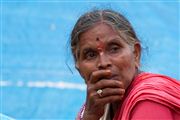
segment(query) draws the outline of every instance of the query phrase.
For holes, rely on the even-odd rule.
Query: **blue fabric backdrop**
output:
[[[74,68],[73,61],[68,48],[68,43],[72,28],[79,16],[86,11],[96,7],[99,8],[111,8],[120,12],[126,16],[129,19],[143,44],[144,50],[142,58],[142,69],[146,71],[164,74],[170,76],[179,80],[180,69],[179,64],[180,53],[179,46],[180,45],[179,38],[179,2],[165,1],[154,1],[150,2],[146,1],[118,1],[93,1],[85,2],[84,0],[74,1],[25,1],[7,1],[3,0],[1,3],[1,80],[1,113],[16,119],[50,119],[69,120],[74,119],[80,107],[85,99],[86,87],[82,79]],[[72,72],[69,70],[68,66],[71,68]]]

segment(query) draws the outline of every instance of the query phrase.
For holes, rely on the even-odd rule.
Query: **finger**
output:
[[[88,97],[89,100],[94,100],[98,98],[99,97],[97,92],[95,91],[90,93],[89,93],[87,97]]]
[[[107,77],[111,76],[111,71],[109,70],[97,70],[99,71],[92,72],[91,76],[90,74],[90,80],[89,78],[88,82],[93,83],[95,83],[103,77]]]
[[[94,85],[94,89],[99,90],[97,89],[110,88],[124,88],[124,85],[122,81],[114,80],[104,80],[106,79],[99,81],[95,84]]]
[[[102,92],[100,97],[102,98],[103,97],[112,96],[117,95],[121,96],[124,95],[125,91],[125,89],[117,88],[106,88],[101,90],[104,92]]]
[[[108,103],[118,102],[122,100],[123,99],[123,95],[113,95],[115,96],[110,96],[101,98],[96,100],[96,104],[99,104],[104,105]]]

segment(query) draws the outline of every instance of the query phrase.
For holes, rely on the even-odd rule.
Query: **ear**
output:
[[[141,47],[140,42],[139,44],[138,42],[134,44],[134,55],[135,65],[138,69],[140,67],[140,63],[141,51]]]

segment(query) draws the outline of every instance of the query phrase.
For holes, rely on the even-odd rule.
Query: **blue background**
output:
[[[179,66],[180,52],[179,47],[180,43],[179,36],[179,14],[179,2],[172,2],[155,1],[151,2],[145,1],[123,1],[119,2],[115,1],[88,2],[78,1],[38,1],[4,1],[1,2],[1,85],[1,113],[2,113],[16,119],[50,119],[69,120],[74,119],[80,107],[85,99],[85,86],[82,79],[74,68],[73,61],[68,47],[72,28],[79,16],[85,12],[93,8],[111,8],[120,12],[127,17],[134,27],[135,30],[143,45],[142,70],[151,72],[164,74],[179,80],[180,67]],[[67,67],[69,66],[71,70]]]

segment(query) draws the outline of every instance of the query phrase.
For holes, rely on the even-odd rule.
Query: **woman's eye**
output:
[[[96,57],[97,55],[97,53],[93,51],[90,51],[85,54],[85,59],[90,60]]]
[[[120,48],[117,46],[112,46],[110,49],[111,54],[112,53],[115,53],[119,51]]]

